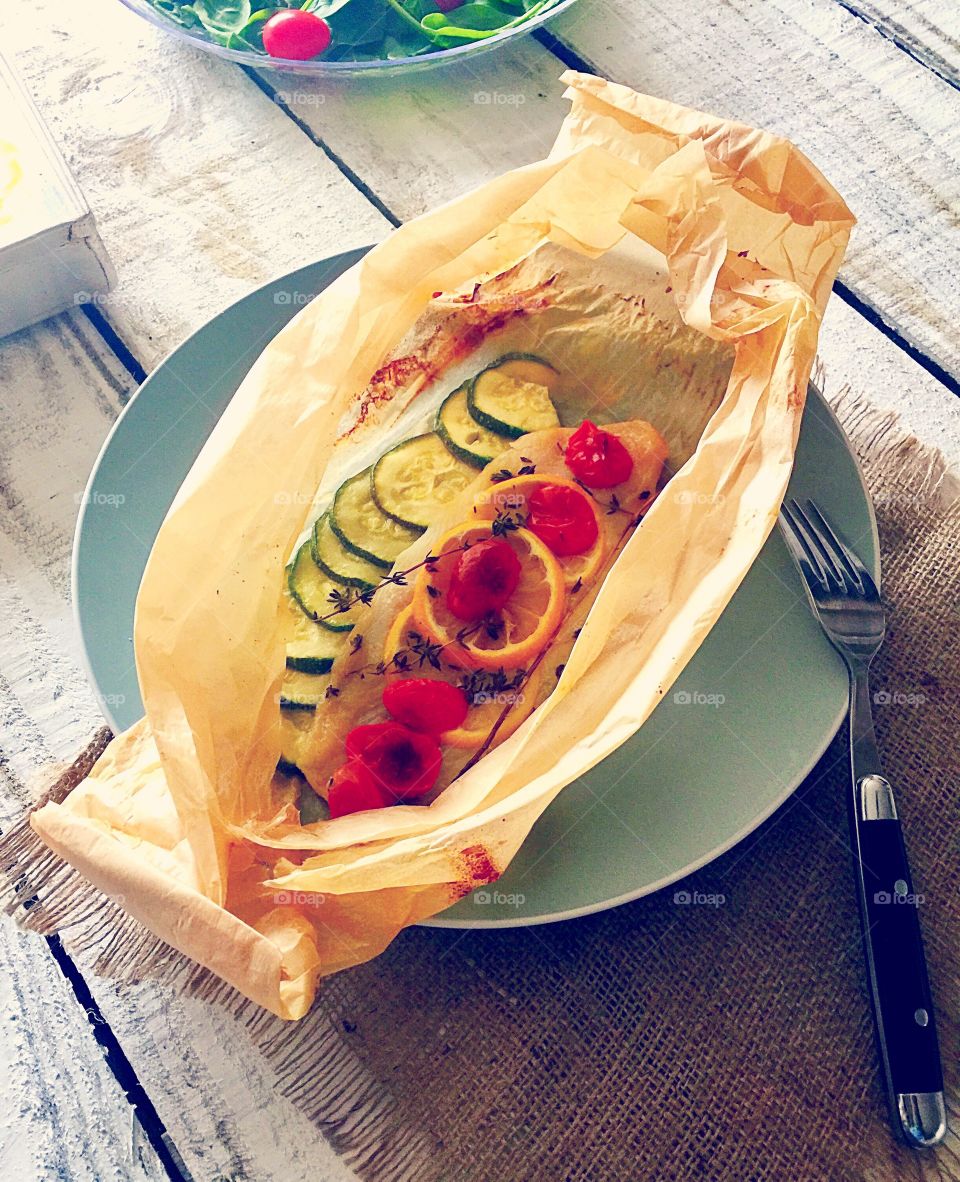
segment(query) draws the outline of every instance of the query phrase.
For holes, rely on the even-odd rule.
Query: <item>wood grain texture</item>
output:
[[[37,0],[28,22],[14,6],[0,6],[0,36],[86,194],[119,277],[117,288],[99,306],[146,369],[214,313],[267,279],[316,258],[378,239],[390,226],[278,107],[237,68],[174,42],[111,0],[86,0],[82,6],[57,0]]]
[[[85,1011],[78,1006],[71,990],[48,951],[46,943],[37,938],[27,940],[6,923],[0,925],[0,1105],[0,1174],[11,1182],[47,1182],[159,1182],[167,1176],[134,1117],[120,1087],[99,1052]]]
[[[226,1013],[198,1001],[177,997],[159,984],[117,987],[106,981],[91,980],[101,1010],[130,1055],[139,1076],[195,1182],[218,1182],[222,1179],[255,1182],[351,1182],[355,1175],[336,1155],[319,1130],[289,1102],[276,1094],[274,1073],[253,1046],[244,1027]]]
[[[104,437],[132,390],[132,381],[81,312],[71,312],[0,342],[0,382],[6,411],[0,418],[0,691],[0,829],[32,801],[52,778],[52,766],[70,760],[102,722],[98,703],[87,681],[69,603],[69,570],[73,532],[87,476]],[[271,1072],[253,1050],[239,1024],[201,1004],[174,998],[159,984],[118,991],[109,983],[90,979],[91,990],[159,1112],[173,1142],[196,1181],[250,1178],[262,1182],[313,1177],[333,1182],[350,1178],[318,1131],[287,1102],[274,1102]],[[0,927],[0,1011],[9,1034],[0,1039],[0,1176],[22,1182],[60,1178],[80,1182],[152,1179],[163,1174],[142,1134],[133,1129],[132,1110],[103,1060],[86,1018],[39,937],[17,933],[6,921]]]
[[[5,411],[0,417],[0,770],[0,829],[30,801],[41,763],[69,759],[99,719],[99,709],[84,685],[78,642],[67,602],[71,536],[86,475],[107,430],[130,391],[130,381],[81,312],[71,312],[0,342],[0,384]],[[25,938],[4,921],[0,935],[0,1176],[19,1182],[55,1178],[70,1182],[153,1180],[167,1177],[96,1042],[89,1020],[42,940]]]
[[[805,151],[841,193],[859,219],[841,275],[851,288],[947,371],[960,378],[960,335],[956,330],[960,305],[960,238],[955,229],[960,200],[960,93],[833,0],[690,0],[679,10],[671,0],[605,0],[583,0],[552,26],[555,33],[605,75],[640,90],[763,127],[788,137]],[[940,0],[935,9],[946,26],[953,0]]]
[[[404,75],[364,81],[364,85],[325,83],[266,70],[259,74],[277,100],[350,167],[399,220],[406,221],[514,167],[544,158],[568,109],[558,79],[564,65],[529,36],[497,53],[422,73],[413,88]]]
[[[899,416],[905,429],[927,444],[940,450],[949,464],[960,470],[960,400],[946,391],[943,386],[841,300],[835,297],[829,302],[820,333],[818,359],[824,375],[824,392],[829,400],[835,400],[845,387],[864,397],[879,409],[892,411]]]
[[[960,10],[952,0],[840,0],[846,7],[866,21],[874,25],[881,34],[890,38],[928,67],[960,87]]]

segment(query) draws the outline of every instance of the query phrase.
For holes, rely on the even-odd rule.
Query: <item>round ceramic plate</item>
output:
[[[505,926],[550,922],[618,905],[664,887],[714,858],[747,835],[788,798],[822,754],[846,712],[846,674],[811,614],[792,563],[776,531],[707,640],[640,732],[585,776],[566,787],[535,826],[503,878],[460,902],[432,923],[458,927]],[[303,304],[361,257],[362,249],[319,262],[255,291],[211,320],[165,360],[130,401],[108,438],[91,475],[76,534],[73,579],[74,603],[90,674],[111,726],[122,730],[143,714],[132,654],[134,603],[149,549],[172,499],[211,430],[263,346]],[[790,495],[815,498],[876,575],[878,550],[874,517],[858,468],[838,423],[817,391],[812,388],[803,421]]]

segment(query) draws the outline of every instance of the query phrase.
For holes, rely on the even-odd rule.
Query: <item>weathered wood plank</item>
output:
[[[926,444],[939,448],[949,462],[960,470],[960,401],[838,297],[833,297],[829,303],[821,330],[818,355],[824,374],[824,391],[828,399],[835,399],[845,386],[864,396],[876,407],[897,413],[906,427]]]
[[[960,87],[960,15],[954,0],[837,0],[843,5],[872,24],[884,35],[889,37],[933,70]]]
[[[100,306],[147,370],[212,314],[267,279],[319,257],[378,239],[389,228],[385,221],[299,129],[234,66],[181,46],[111,0],[88,0],[83,5],[37,0],[27,22],[11,6],[0,7],[0,37],[50,126],[89,201],[118,274],[118,287]]]
[[[0,619],[0,828],[4,828],[31,798],[25,783],[36,778],[37,759],[69,759],[98,721],[97,705],[83,687],[77,640],[67,603],[70,543],[83,485],[107,429],[130,391],[130,380],[82,313],[71,312],[0,343],[0,380],[5,408],[0,418]],[[0,1172],[9,1179],[117,1180],[166,1178],[166,1174],[139,1126],[122,1089],[105,1062],[85,1013],[42,940],[23,937],[6,922],[0,924],[0,1016],[5,1034],[0,1043]],[[15,697],[9,687],[14,680],[20,689]]]
[[[559,63],[531,38],[509,49],[509,68],[500,70],[486,57],[471,65],[430,73],[411,104],[403,101],[404,81],[384,78],[358,92],[266,71],[261,76],[281,106],[287,107],[370,184],[379,199],[401,220],[406,220],[489,179],[501,169],[522,165],[548,150],[557,124],[567,110],[555,80]],[[878,404],[894,407],[948,453],[955,445],[957,408],[947,393],[928,383],[897,390],[892,377],[897,350],[878,346],[880,334],[858,323],[861,318],[839,299],[831,302],[821,340],[821,355],[831,375],[871,374]],[[465,123],[464,95],[482,116]],[[953,305],[960,315],[960,290],[954,290]],[[862,220],[857,232],[860,237],[871,228]],[[423,136],[424,122],[430,125],[431,135]]]
[[[611,0],[602,7],[585,0],[551,26],[557,35],[604,74],[641,90],[761,126],[787,136],[804,150],[839,190],[860,220],[841,274],[846,283],[945,369],[960,378],[960,336],[955,332],[960,303],[960,240],[955,231],[956,210],[960,205],[960,94],[833,0],[767,0],[762,5],[749,0],[691,0],[680,15],[671,0]],[[950,6],[946,0],[936,10],[944,14]]]
[[[404,221],[473,188],[508,169],[543,158],[549,150],[568,107],[557,79],[564,66],[529,36],[497,53],[423,73],[414,88],[403,76],[364,80],[363,86],[325,83],[266,70],[259,74],[280,105],[289,110],[352,169],[397,218]]]
[[[4,922],[0,927],[0,1022],[5,1033],[0,1041],[0,1173],[12,1182],[37,1182],[55,1178],[64,1182],[160,1182],[168,1177],[143,1133],[136,1125],[134,1113],[98,1048],[87,1017],[41,939],[26,939]]]
[[[0,382],[6,411],[0,418],[0,712],[0,829],[33,800],[49,779],[38,771],[73,757],[103,720],[87,681],[68,601],[71,542],[81,492],[100,444],[133,384],[81,312],[72,312],[0,342]],[[316,1129],[287,1102],[274,1101],[271,1076],[236,1023],[198,1003],[171,998],[160,985],[119,991],[109,983],[91,980],[90,987],[196,1182],[228,1177],[277,1182],[308,1176],[333,1181],[350,1177]],[[4,920],[0,932],[0,1010],[16,1033],[0,1046],[0,1174],[26,1181],[57,1177],[85,1182],[155,1178],[158,1167],[141,1133],[132,1140],[132,1110],[102,1059],[83,1012],[38,936],[18,934]]]

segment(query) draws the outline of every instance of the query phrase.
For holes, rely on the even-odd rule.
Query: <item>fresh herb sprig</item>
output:
[[[439,557],[431,553],[419,562],[402,571],[394,571],[384,577],[378,584],[362,588],[335,589],[329,593],[328,599],[334,606],[331,611],[321,616],[313,617],[320,623],[332,619],[359,604],[369,605],[378,591],[389,585],[405,586],[409,575],[424,567],[432,573],[436,571]],[[470,548],[470,541],[444,552],[443,559]]]

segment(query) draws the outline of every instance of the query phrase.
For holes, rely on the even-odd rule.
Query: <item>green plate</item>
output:
[[[568,786],[535,826],[515,860],[498,882],[467,897],[431,923],[457,927],[502,927],[555,921],[611,907],[666,886],[732,847],[781,805],[813,767],[839,726],[846,708],[846,677],[842,664],[816,625],[779,534],[775,533],[700,651],[639,733],[581,779]],[[135,598],[149,549],[170,503],[206,438],[261,349],[301,306],[362,256],[362,249],[318,262],[257,290],[215,317],[160,364],[119,417],[92,471],[77,528],[73,577],[75,610],[93,684],[113,728],[126,728],[143,713],[133,661],[132,633]],[[839,425],[817,390],[810,389],[790,494],[815,497],[873,571],[879,573],[875,522],[860,473]]]

